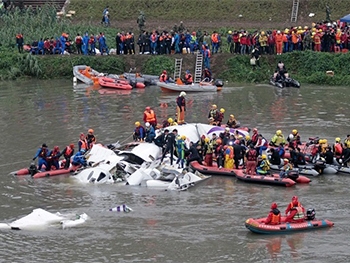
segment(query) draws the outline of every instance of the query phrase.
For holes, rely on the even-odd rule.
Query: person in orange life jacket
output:
[[[265,221],[263,222],[266,224],[273,225],[277,225],[281,223],[281,214],[278,208],[276,203],[272,203],[271,208],[271,210],[268,215]]]
[[[305,210],[301,203],[298,201],[298,197],[297,196],[293,196],[292,199],[291,203],[289,203],[285,211],[285,214],[288,215],[288,214],[295,205],[294,203],[298,204],[296,205],[302,208],[305,213]]]
[[[96,51],[95,49],[97,40],[95,36],[92,34],[91,34],[89,39],[88,42],[89,48],[90,46],[89,53],[91,54],[96,55]]]
[[[177,108],[177,115],[178,119],[177,123],[180,125],[185,123],[185,116],[186,106],[186,102],[185,98],[186,94],[183,90],[179,95],[176,100]]]
[[[254,149],[254,145],[250,143],[249,148],[245,155],[246,159],[246,172],[247,174],[256,175],[256,169],[258,161],[257,156],[258,158],[258,152]]]
[[[211,82],[212,78],[212,74],[211,71],[207,68],[205,68],[202,75],[202,81],[207,82]]]
[[[268,143],[266,139],[261,135],[263,134],[259,134],[258,137],[257,141],[255,145],[255,147],[259,153],[259,155],[262,155],[262,152],[267,149]]]
[[[304,208],[300,206],[299,207],[299,203],[297,200],[293,200],[291,204],[292,204],[292,206],[285,220],[285,222],[300,223],[304,222],[305,221],[305,217]]]
[[[336,159],[337,162],[340,163],[343,161],[340,161],[342,157],[343,153],[343,143],[342,145],[341,140],[338,136],[335,140],[335,144],[333,145],[333,149],[334,155]]]
[[[148,123],[147,122],[155,128],[157,125],[157,120],[155,112],[153,111],[148,105],[145,109],[144,113],[143,118],[144,123]]]
[[[253,134],[252,135],[251,140],[254,146],[257,142],[259,133],[258,134],[258,129],[256,128],[253,129]]]
[[[37,157],[38,159],[38,170],[42,170],[41,169],[44,164],[47,170],[48,168],[47,158],[48,154],[48,148],[46,144],[44,142],[42,145],[37,151],[33,159],[33,162]]]
[[[153,32],[150,37],[150,42],[151,54],[157,54],[156,49],[157,51],[157,47],[158,35],[156,31],[153,31]]]
[[[85,153],[88,149],[88,146],[86,138],[84,134],[85,133],[80,133],[80,137],[78,143],[78,149],[79,153],[81,151]]]
[[[138,122],[135,122],[135,129],[133,135],[134,142],[135,141],[142,141],[140,142],[144,141],[146,135],[145,130],[146,129],[142,126],[141,126],[140,122],[136,121]]]
[[[60,168],[59,165],[59,159],[61,155],[60,151],[58,146],[55,146],[52,151],[49,152],[47,158],[47,162],[48,166],[46,170],[48,171],[51,170],[51,166],[53,166],[57,169],[56,170]]]
[[[209,48],[207,43],[203,42],[203,46],[202,50],[204,59],[203,64],[204,62],[204,67],[210,69],[210,64],[211,52]]]
[[[169,83],[169,79],[167,73],[166,69],[165,71],[164,69],[161,75],[160,74],[159,81],[162,82]]]
[[[63,151],[62,151],[61,155],[63,155],[65,159],[65,164],[64,169],[68,169],[70,165],[71,161],[71,158],[74,154],[74,144],[70,144],[68,147],[67,145]]]
[[[191,85],[193,82],[193,78],[189,70],[186,70],[185,79],[185,84],[187,85]]]
[[[86,137],[86,138],[88,149],[91,149],[94,143],[95,144],[96,142],[96,138],[94,134],[93,135],[94,131],[93,129],[89,129],[87,134]]]

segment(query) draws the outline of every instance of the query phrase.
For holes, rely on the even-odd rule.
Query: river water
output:
[[[76,214],[87,213],[90,218],[84,225],[64,231],[59,226],[40,231],[10,231],[0,230],[0,262],[168,262],[192,262],[347,262],[350,255],[348,247],[350,205],[348,199],[350,177],[342,175],[331,175],[315,177],[310,185],[298,185],[289,189],[277,187],[244,184],[228,177],[214,177],[188,191],[180,192],[167,192],[138,187],[107,185],[79,185],[73,179],[66,176],[38,179],[9,176],[10,172],[29,165],[38,147],[44,142],[51,148],[55,145],[62,147],[72,142],[78,143],[79,133],[93,127],[98,140],[103,143],[129,140],[135,121],[141,120],[145,106],[152,106],[158,115],[159,122],[174,115],[176,94],[167,94],[154,87],[128,92],[101,92],[80,86],[74,90],[70,80],[53,81],[1,82],[0,87],[0,121],[3,146],[0,152],[1,175],[0,180],[0,222],[10,222],[30,213],[34,208],[42,208],[52,212]],[[332,142],[335,137],[345,138],[348,133],[349,116],[348,111],[349,93],[347,87],[308,86],[304,84],[301,89],[289,89],[279,90],[267,85],[234,85],[218,93],[188,94],[187,122],[205,122],[211,103],[226,109],[226,116],[233,113],[243,126],[257,127],[268,140],[278,128],[287,136],[293,128],[298,130],[305,141],[307,137],[318,135]],[[336,223],[332,229],[279,236],[264,236],[251,233],[243,225],[247,218],[266,216],[271,203],[276,201],[283,212],[293,195],[297,195],[306,208],[315,208],[318,218],[326,218]],[[131,207],[134,211],[130,213],[109,213],[108,208],[124,203]]]

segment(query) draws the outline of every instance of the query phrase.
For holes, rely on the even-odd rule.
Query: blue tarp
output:
[[[345,16],[341,18],[340,17],[340,22],[345,22],[350,23],[350,14],[349,14]]]

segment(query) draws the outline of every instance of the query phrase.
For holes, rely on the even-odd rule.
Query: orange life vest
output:
[[[272,218],[270,223],[271,225],[275,225],[280,224],[281,220],[281,213],[277,214],[279,215],[272,214]]]
[[[81,139],[79,140],[81,143],[81,149],[86,150],[87,150],[88,146],[87,148],[87,143],[85,139]]]
[[[317,33],[314,37],[314,44],[321,44],[321,39],[319,35]]]
[[[68,146],[66,147],[65,156],[70,156],[73,151],[74,150],[70,147]]]
[[[343,150],[341,144],[340,143],[336,143],[334,149],[335,147],[335,154],[341,155]]]
[[[218,43],[218,34],[217,33],[213,33],[211,36],[211,39],[213,43]]]
[[[156,121],[155,114],[153,110],[150,110],[150,112],[146,111],[144,111],[144,113],[146,116],[145,120],[147,120],[145,121],[151,123]]]
[[[277,34],[275,37],[275,42],[278,43],[282,43],[283,41],[283,35],[281,34]]]
[[[186,81],[192,83],[193,81],[192,75],[190,74],[186,74],[185,77]]]

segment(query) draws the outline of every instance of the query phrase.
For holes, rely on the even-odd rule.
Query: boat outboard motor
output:
[[[317,159],[314,165],[315,170],[318,172],[320,173],[318,174],[322,174],[324,169],[326,168],[325,160],[322,158],[318,159]]]
[[[308,221],[309,220],[314,220],[316,215],[315,209],[313,208],[309,208],[307,211],[306,216]]]
[[[215,86],[219,87],[223,87],[224,84],[222,80],[218,79],[216,80],[215,81]]]
[[[30,175],[33,176],[37,173],[39,172],[36,165],[34,164],[36,163],[32,163],[28,169]]]
[[[298,179],[299,175],[299,171],[294,170],[290,170],[288,173],[288,178],[293,179],[291,180],[296,181]]]

